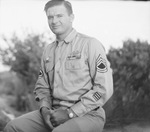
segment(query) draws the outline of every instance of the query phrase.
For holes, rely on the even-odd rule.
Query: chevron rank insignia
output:
[[[106,60],[102,58],[100,54],[98,55],[100,56],[98,56],[96,61],[97,65],[97,71],[101,73],[104,73],[108,71]]]
[[[42,77],[43,76],[43,72],[40,68],[39,77]]]
[[[96,100],[94,101],[98,101],[101,97],[101,94],[99,92],[95,92],[93,95],[93,98]]]

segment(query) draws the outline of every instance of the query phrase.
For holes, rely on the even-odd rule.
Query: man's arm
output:
[[[34,91],[35,97],[35,99],[38,103],[40,107],[40,112],[42,116],[44,122],[48,128],[48,129],[52,130],[53,128],[53,126],[50,120],[52,112],[51,107],[51,102],[52,104],[51,98],[50,83],[48,74],[46,70],[45,63],[51,61],[49,60],[44,59],[47,58],[46,54],[46,50],[45,50],[41,59],[41,66],[38,79],[36,83]],[[47,47],[46,49],[48,49]],[[50,64],[52,64],[51,62]]]
[[[50,109],[51,107],[51,103],[50,90],[50,86],[47,73],[46,72],[44,59],[45,53],[44,51],[42,58],[41,59],[41,66],[38,79],[36,83],[34,91],[35,97],[35,99],[38,103],[40,107],[40,110],[42,107],[46,107]]]
[[[79,102],[72,106],[71,109],[77,114],[75,115],[81,116],[98,107],[102,107],[112,95],[113,91],[113,86],[112,71],[110,67],[110,64],[107,59],[105,51],[102,45],[99,41],[95,39],[91,39],[90,43],[89,41],[88,54],[88,60],[90,73],[93,85],[93,87],[86,93],[81,97]]]

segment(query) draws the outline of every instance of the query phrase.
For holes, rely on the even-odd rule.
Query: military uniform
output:
[[[108,62],[104,48],[100,42],[94,38],[78,33],[74,28],[71,33],[62,41],[59,42],[58,40],[54,41],[52,44],[48,45],[44,51],[41,62],[41,67],[39,75],[34,92],[36,101],[38,102],[41,108],[44,107],[56,109],[59,108],[71,108],[72,110],[78,117],[74,118],[55,128],[53,131],[59,131],[81,132],[89,132],[87,131],[99,132],[103,127],[105,120],[105,113],[102,107],[105,103],[111,96],[113,92],[113,88],[112,71],[110,67],[110,63]],[[45,130],[41,129],[43,132]],[[34,130],[31,131],[34,132]]]

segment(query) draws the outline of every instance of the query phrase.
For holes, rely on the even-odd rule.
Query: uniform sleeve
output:
[[[44,60],[45,52],[44,52],[42,57],[41,60],[41,66],[38,79],[36,83],[34,91],[35,97],[35,99],[38,103],[41,109],[43,107],[51,108],[51,100],[50,91],[50,87],[48,79],[48,76],[46,72],[45,64]]]
[[[112,70],[110,67],[110,63],[108,62],[104,48],[101,43],[97,40],[95,39],[91,39],[89,44],[88,51],[88,60],[90,73],[93,86],[91,88],[91,90],[90,90],[81,97],[79,102],[72,106],[71,109],[77,114],[75,115],[81,116],[98,107],[102,107],[112,95],[113,93],[113,83],[112,74]]]

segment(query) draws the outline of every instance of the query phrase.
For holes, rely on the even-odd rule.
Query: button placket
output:
[[[58,42],[55,52],[55,69],[57,73],[59,72],[61,64],[61,53],[63,45],[64,42],[62,41],[63,42]]]

